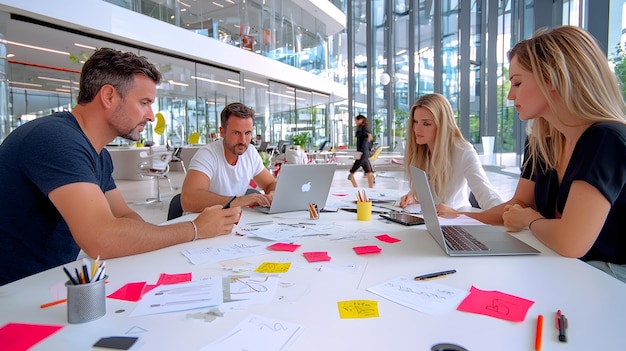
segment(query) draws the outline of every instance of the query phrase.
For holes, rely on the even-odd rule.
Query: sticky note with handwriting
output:
[[[340,318],[348,319],[349,318],[370,318],[379,317],[378,305],[378,301],[368,300],[350,300],[346,301],[338,301],[338,307]]]
[[[356,253],[360,255],[365,254],[378,253],[382,251],[378,246],[374,245],[367,245],[369,246],[364,246],[354,247],[353,249]]]
[[[516,322],[520,322],[524,320],[528,310],[534,302],[523,298],[496,291],[486,291],[478,289],[472,286],[470,290],[470,294],[461,302],[457,308],[460,311],[470,312]]]
[[[331,258],[329,257],[327,252],[307,252],[303,253],[303,254],[305,258],[306,258],[308,262],[327,261],[331,261]]]
[[[262,262],[254,271],[254,272],[261,273],[284,273],[288,271],[290,267],[291,263],[289,262]]]

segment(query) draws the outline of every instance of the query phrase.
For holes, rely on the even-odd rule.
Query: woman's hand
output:
[[[404,208],[411,204],[417,203],[417,200],[413,194],[409,193],[401,197],[399,205],[399,207]]]
[[[505,206],[504,211],[502,216],[503,218],[504,224],[508,231],[512,232],[516,232],[527,227],[531,221],[537,218],[543,217],[542,215],[530,207],[523,207],[517,204],[513,205],[509,205]]]
[[[440,204],[436,206],[437,215],[441,217],[450,218],[454,218],[458,217],[460,213],[457,211],[448,206],[443,203],[440,203]]]

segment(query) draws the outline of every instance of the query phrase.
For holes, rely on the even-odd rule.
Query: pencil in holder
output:
[[[318,207],[316,204],[310,203],[309,205],[309,209],[310,219],[319,219],[319,212]]]
[[[108,276],[103,277],[105,278],[89,283],[83,284],[75,284],[71,281],[66,281],[67,293],[67,315],[68,323],[75,324],[89,322],[100,318],[106,314],[106,305],[105,282]]]

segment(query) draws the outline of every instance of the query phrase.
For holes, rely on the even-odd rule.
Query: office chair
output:
[[[172,153],[172,157],[170,162],[178,162],[180,163],[183,170],[184,174],[187,174],[186,168],[184,162],[181,157],[182,149],[182,147],[175,147]]]
[[[172,197],[172,198],[170,202],[167,215],[167,219],[168,221],[182,216],[183,215],[183,211],[181,203],[181,194],[179,193]]]
[[[169,170],[170,169],[169,164],[172,158],[172,152],[168,150],[165,146],[152,146],[149,152],[142,151],[139,156],[148,160],[142,161],[138,166],[138,174],[144,177],[151,177],[156,180],[156,184],[157,198],[148,198],[145,203],[161,202],[164,200],[161,196],[160,187],[160,179],[163,178],[167,179],[170,187],[170,191],[173,191],[171,181],[168,176]]]

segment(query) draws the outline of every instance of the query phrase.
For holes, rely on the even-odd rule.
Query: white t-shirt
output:
[[[254,146],[249,145],[245,153],[238,157],[236,165],[230,165],[225,159],[223,140],[219,140],[208,144],[198,150],[190,162],[188,169],[199,171],[207,175],[211,182],[209,191],[222,196],[243,196],[248,188],[250,181],[264,169],[262,160],[258,152]]]
[[[481,209],[486,210],[502,203],[503,201],[490,182],[482,166],[477,153],[472,145],[467,141],[462,148],[458,147],[454,148],[452,158],[453,172],[447,184],[445,197],[443,199],[435,194],[434,189],[431,189],[437,204],[443,201],[448,206],[454,209],[471,206],[469,202],[469,194],[471,189]]]

